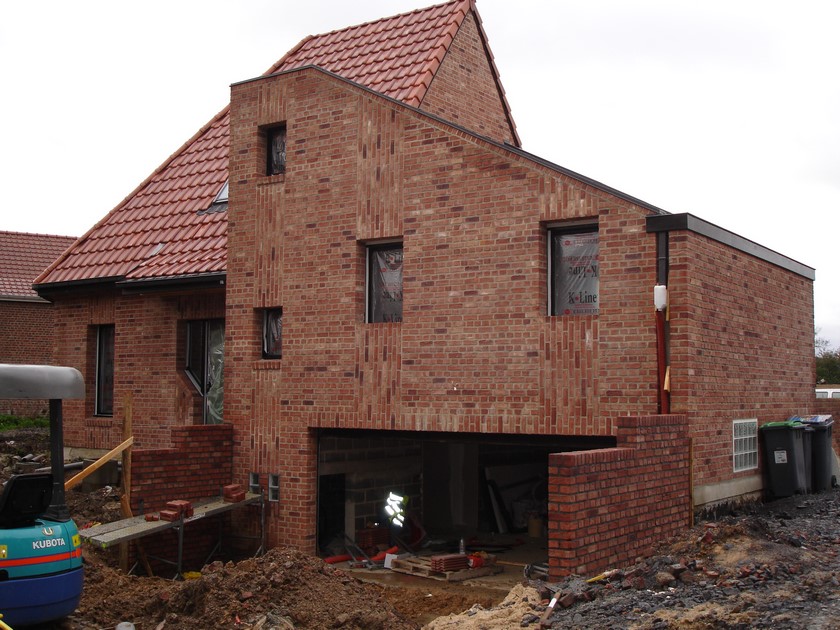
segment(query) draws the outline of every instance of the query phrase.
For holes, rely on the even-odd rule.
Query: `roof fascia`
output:
[[[37,303],[46,304],[50,303],[49,301],[39,296],[23,296],[8,294],[0,294],[0,301],[5,302]]]
[[[134,294],[152,291],[158,292],[171,291],[177,291],[187,289],[199,289],[225,287],[226,281],[226,273],[206,274],[130,280],[120,280],[114,285],[122,290],[123,294]]]
[[[747,254],[801,276],[810,280],[815,280],[815,270],[786,256],[700,218],[688,213],[654,216],[647,216],[646,221],[646,232],[653,233],[680,231],[687,231],[698,234]]]

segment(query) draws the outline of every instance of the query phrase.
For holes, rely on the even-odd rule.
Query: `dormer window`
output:
[[[229,181],[225,181],[225,183],[217,194],[212,203],[206,210],[199,211],[198,214],[206,214],[224,211],[227,209],[228,203],[228,197]]]
[[[267,176],[284,173],[286,166],[286,125],[275,126],[266,130],[267,167],[266,172]]]

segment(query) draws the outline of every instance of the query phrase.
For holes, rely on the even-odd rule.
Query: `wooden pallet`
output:
[[[411,558],[392,559],[391,564],[391,570],[406,574],[419,576],[442,581],[455,582],[496,574],[504,571],[501,566],[493,565],[476,568],[469,568],[456,571],[433,571],[431,567],[431,560],[427,557],[409,557]]]

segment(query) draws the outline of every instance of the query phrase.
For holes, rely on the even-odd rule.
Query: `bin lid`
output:
[[[811,425],[818,424],[832,424],[833,420],[831,414],[819,414],[815,415],[793,416],[788,420],[792,421],[796,421]]]
[[[799,420],[789,419],[788,420],[782,421],[770,422],[765,424],[760,427],[763,430],[786,429],[800,429],[805,427]]]

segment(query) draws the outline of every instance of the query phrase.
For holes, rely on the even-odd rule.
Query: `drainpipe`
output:
[[[657,237],[657,283],[654,289],[654,300],[656,323],[658,387],[658,409],[660,414],[670,414],[670,370],[668,353],[667,322],[669,318],[669,306],[667,286],[669,269],[668,232],[658,232]]]

